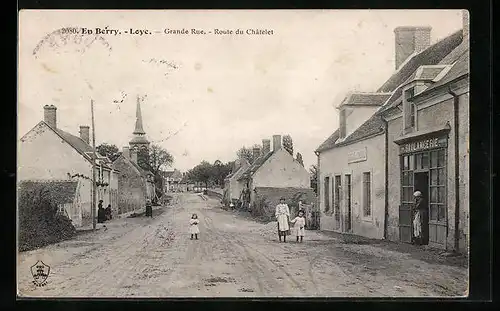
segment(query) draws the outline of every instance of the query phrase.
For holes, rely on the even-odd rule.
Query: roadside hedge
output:
[[[51,200],[50,189],[50,185],[46,185],[39,183],[29,183],[20,187],[18,199],[18,241],[19,251],[26,251],[31,250],[68,239],[72,237],[76,234],[76,230],[69,219],[65,216],[57,213],[57,205]]]

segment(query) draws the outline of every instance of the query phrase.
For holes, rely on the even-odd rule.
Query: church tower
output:
[[[132,139],[129,143],[130,147],[130,149],[135,150],[143,149],[144,148],[149,149],[149,145],[150,143],[147,139],[145,135],[146,134],[143,128],[143,125],[140,104],[140,100],[138,96],[137,99],[136,118],[135,129],[133,133],[134,137]]]

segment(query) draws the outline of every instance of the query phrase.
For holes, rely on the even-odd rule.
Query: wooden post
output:
[[[94,119],[93,98],[91,101],[91,107],[92,129],[92,146],[93,150],[92,171],[92,199],[91,210],[93,229],[94,231],[96,228],[96,215],[95,210],[96,210],[95,206],[96,202],[96,162],[95,141],[95,132]]]

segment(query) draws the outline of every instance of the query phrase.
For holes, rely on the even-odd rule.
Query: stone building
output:
[[[376,111],[389,97],[391,93],[351,93],[338,107],[340,128],[316,150],[319,162],[321,188],[322,188],[320,200],[321,216],[320,229],[341,232],[346,232],[368,237],[382,239],[384,235],[384,193],[385,189],[384,144],[384,124],[379,116],[374,115]]]
[[[278,193],[280,188],[289,193],[288,188],[294,188],[298,193],[300,188],[305,192],[313,191],[310,187],[310,176],[308,171],[287,151],[282,146],[281,135],[273,135],[273,149],[270,151],[270,140],[264,139],[262,149],[258,148],[254,148],[254,161],[241,175],[238,179],[244,190],[249,195],[241,200],[246,202],[250,208],[255,203],[259,188],[272,188]]]
[[[398,88],[381,112],[388,124],[388,168],[388,239],[410,243],[412,228],[411,217],[412,195],[417,189],[422,192],[424,201],[429,209],[427,235],[426,239],[430,246],[447,250],[467,252],[469,237],[469,161],[468,139],[469,135],[469,51],[468,20],[464,17],[463,39],[458,46],[434,66],[422,66]]]
[[[183,175],[179,170],[176,169],[169,171],[163,171],[159,173],[161,174],[163,181],[163,185],[164,193],[175,192],[182,192],[183,190],[182,184],[181,182],[183,178]]]
[[[231,203],[232,201],[234,205],[239,200],[243,189],[244,184],[238,181],[238,180],[251,164],[245,159],[237,159],[234,164],[232,171],[225,179],[224,191],[225,199],[226,203]]]
[[[119,213],[124,213],[139,210],[145,206],[146,200],[153,200],[154,196],[154,178],[152,173],[141,168],[137,163],[137,150],[135,149],[130,150],[130,147],[123,147],[122,153],[113,163],[114,168],[120,171],[118,188],[119,190]]]
[[[129,143],[129,146],[123,147],[122,153],[113,163],[113,168],[120,170],[119,187],[119,212],[124,213],[134,211],[145,207],[146,200],[154,201],[155,197],[155,189],[154,176],[151,172],[140,167],[138,163],[138,153],[142,150],[149,151],[149,142],[146,137],[144,132],[139,98],[137,102],[135,128],[133,132],[133,137]]]
[[[409,99],[427,89],[430,93],[432,86],[442,84],[464,51],[463,30],[458,31],[430,46],[430,27],[399,27],[395,29],[396,72],[373,93],[351,93],[339,106],[339,128],[316,151],[318,156],[318,200],[321,209],[321,229],[341,232],[350,232],[372,238],[383,238],[411,243],[411,229],[409,210],[414,179],[405,177],[410,175],[406,162],[401,162],[405,170],[401,172],[400,161],[409,161],[404,152],[400,155],[397,143],[402,144],[412,140],[409,137],[417,131],[409,129],[405,131],[402,124],[402,114],[406,113],[406,124],[413,122],[425,111],[422,105],[421,111],[409,110],[402,103],[403,94],[413,94]],[[412,127],[419,126],[425,136],[423,128],[432,127],[433,122],[425,121]],[[404,200],[401,200],[400,193],[404,187]],[[403,186],[400,176],[405,176]],[[429,229],[434,233],[440,228]],[[440,203],[431,204],[438,207]]]
[[[92,196],[92,165],[94,157],[94,150],[89,144],[89,126],[80,126],[80,137],[71,134],[59,128],[57,122],[57,108],[53,105],[44,105],[44,118],[21,138],[18,147],[18,169],[17,173],[18,181],[44,182],[48,185],[61,183],[75,185],[68,188],[76,193],[67,196],[74,198],[74,203],[65,202],[65,212],[72,221],[75,226],[84,226],[92,222],[91,214]],[[109,159],[96,151],[97,163],[95,175],[97,187],[96,196],[96,208],[99,200],[103,200],[104,207],[111,203],[113,208],[117,208],[118,184],[118,172],[113,168]]]

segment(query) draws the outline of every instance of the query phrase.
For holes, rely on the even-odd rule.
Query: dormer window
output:
[[[345,108],[344,108],[340,110],[339,115],[339,138],[341,139],[345,138],[346,134],[346,112]]]
[[[415,104],[410,100],[414,97],[415,91],[413,87],[404,91],[403,106],[403,110],[405,118],[404,119],[404,125],[405,129],[410,129],[415,127],[416,121],[416,109]]]

